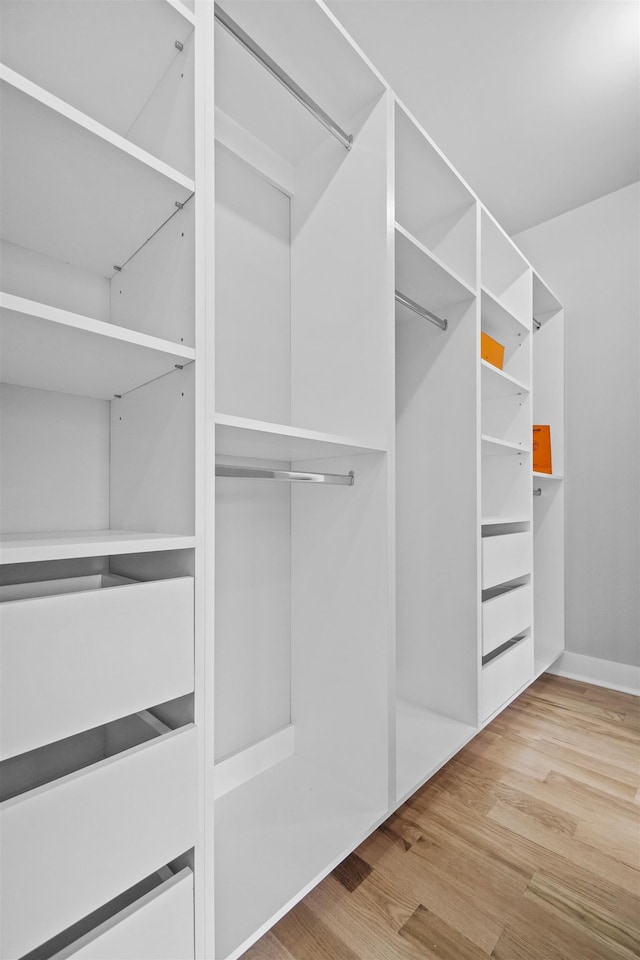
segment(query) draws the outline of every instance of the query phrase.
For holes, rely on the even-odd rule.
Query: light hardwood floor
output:
[[[245,960],[483,960],[620,960],[640,957],[640,701],[632,696],[545,674],[451,761],[244,956]]]

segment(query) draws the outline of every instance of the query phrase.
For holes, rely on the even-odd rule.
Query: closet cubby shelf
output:
[[[481,526],[486,527],[499,525],[522,524],[531,522],[531,516],[523,514],[507,514],[503,516],[483,516],[481,519]]]
[[[217,413],[215,417],[216,455],[287,461],[301,461],[343,456],[387,452],[385,447],[355,438],[344,437],[295,427]]]
[[[476,295],[474,289],[402,226],[396,222],[395,227],[396,251],[396,287],[404,294],[424,307],[437,313],[444,311],[452,305],[471,299]]]
[[[481,306],[482,328],[485,332],[499,340],[505,337],[527,336],[531,330],[509,310],[503,304],[499,298],[483,285],[481,289]]]
[[[296,755],[279,763],[215,801],[216,873],[225,880],[218,887],[219,912],[216,927],[217,957],[239,957],[251,943],[344,858],[384,817],[386,811],[377,807],[327,770]]]
[[[482,358],[481,362],[482,394],[482,400],[492,399],[529,393],[530,389],[526,384],[490,363]]]
[[[531,453],[531,449],[514,442],[503,440],[486,435],[482,435],[482,452],[483,456],[494,456],[516,454],[514,455],[523,454],[527,455]]]
[[[396,803],[402,803],[441,767],[478,732],[476,727],[399,699],[396,709],[397,762],[396,785]]]
[[[0,535],[0,564],[20,563],[150,552],[195,548],[195,537],[187,535],[115,530],[87,531],[10,533]]]
[[[3,65],[0,70],[3,110],[3,160],[1,180],[3,239],[110,278],[116,266],[121,266],[194,192],[194,181]]]
[[[195,350],[189,347],[4,292],[0,292],[0,335],[3,347],[0,362],[0,380],[5,383],[109,400],[195,360]]]
[[[195,15],[179,0],[154,0],[142,3],[122,3],[38,4],[37,15],[19,0],[3,4],[3,41],[0,59],[15,71],[122,136],[129,138],[135,135],[141,116],[152,100],[157,104],[163,81],[168,79],[174,65],[183,72],[190,38],[193,34]],[[185,78],[193,86],[192,71]],[[176,92],[178,84],[172,84],[172,92]]]
[[[562,304],[549,288],[534,271],[533,274],[533,318],[539,322],[544,322],[562,309]]]
[[[564,476],[559,474],[551,474],[533,471],[532,476],[537,479],[555,481],[564,481]]]

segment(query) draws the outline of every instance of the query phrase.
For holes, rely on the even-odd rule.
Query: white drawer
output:
[[[482,716],[484,721],[489,717],[505,703],[523,686],[533,678],[533,638],[529,635],[499,655],[482,668]]]
[[[485,600],[482,604],[483,656],[487,655],[501,645],[522,632],[532,624],[532,591],[530,583],[516,588],[505,589],[490,599]]]
[[[0,827],[2,843],[0,954],[4,960],[21,956],[93,911],[193,846],[196,832],[196,732],[192,724],[159,736],[0,803]],[[112,750],[122,746],[122,722],[104,735],[112,737]],[[25,762],[21,758],[7,762],[14,765]],[[77,738],[84,744],[87,736]],[[29,774],[38,777],[38,769]]]
[[[142,583],[128,583],[120,578],[87,577],[5,588],[0,604],[0,759],[5,759],[182,695],[194,690],[193,643],[194,616],[193,579],[189,577]],[[17,592],[24,599],[11,599]],[[115,580],[123,585],[108,585]]]
[[[521,577],[532,572],[532,541],[531,534],[522,532],[503,535],[486,537],[482,539],[482,588],[486,589],[501,583]]]
[[[68,946],[52,955],[51,960],[147,960],[190,960],[194,957],[194,932],[193,873],[187,867],[84,934]]]

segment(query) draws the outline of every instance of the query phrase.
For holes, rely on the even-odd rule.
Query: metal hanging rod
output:
[[[536,331],[540,329],[542,325],[540,321],[535,317],[533,317],[533,321],[534,327]]]
[[[395,292],[395,300],[406,307],[411,310],[419,316],[438,326],[441,330],[446,331],[448,327],[448,321],[439,317],[406,296],[396,289]]]
[[[539,487],[533,489],[533,495],[536,496],[541,496],[542,494],[542,489]]]
[[[217,477],[253,479],[263,479],[296,482],[307,482],[337,485],[353,486],[355,482],[353,470],[348,475],[336,474],[313,473],[293,471],[287,471],[264,468],[259,468],[230,465],[216,464],[215,472]]]
[[[218,4],[214,2],[214,15],[216,20],[259,62],[266,68],[268,72],[292,94],[294,98],[322,123],[325,127],[347,150],[351,149],[353,142],[353,136],[348,134],[271,58]]]

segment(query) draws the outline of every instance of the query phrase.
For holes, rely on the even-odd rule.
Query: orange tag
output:
[[[550,435],[550,425],[533,425],[533,472],[552,474],[551,444]]]
[[[503,369],[504,353],[504,346],[483,332],[481,332],[481,358],[485,360],[500,369]]]

